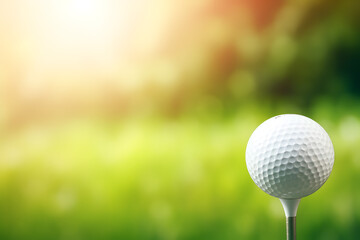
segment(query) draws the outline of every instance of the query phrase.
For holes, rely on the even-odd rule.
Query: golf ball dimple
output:
[[[334,150],[330,138],[324,129],[317,123],[311,119],[304,116],[293,114],[284,114],[269,119],[260,125],[252,134],[248,142],[246,150],[246,164],[250,175],[254,182],[265,192],[276,197],[286,199],[302,198],[313,193],[321,187],[328,178],[332,170],[334,162]]]

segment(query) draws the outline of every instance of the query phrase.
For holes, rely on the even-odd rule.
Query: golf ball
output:
[[[246,150],[246,164],[251,177],[258,187],[267,193],[278,198],[289,199],[301,198],[311,194],[318,190],[325,182],[328,178],[332,170],[334,162],[334,150],[330,138],[324,129],[317,123],[311,119],[301,115],[291,114],[286,114],[273,117],[262,123],[252,134],[248,142]]]

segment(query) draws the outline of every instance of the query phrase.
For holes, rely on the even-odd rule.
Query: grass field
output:
[[[242,109],[228,116],[214,116],[210,109],[197,115],[192,113],[177,119],[168,119],[157,117],[136,117],[124,119],[97,119],[81,118],[65,122],[38,125],[34,124],[7,135],[1,140],[0,155],[0,233],[2,239],[217,239],[282,239],[285,235],[285,224],[283,211],[279,201],[258,189],[247,172],[244,157],[247,140],[257,125],[272,115],[270,108]],[[310,116],[316,119],[329,133],[335,147],[335,167],[328,182],[316,193],[302,200],[298,213],[298,237],[302,239],[350,239],[359,234],[360,212],[357,207],[360,194],[358,189],[360,162],[360,152],[358,148],[360,141],[360,124],[359,115],[352,115],[339,105],[338,115],[331,117],[330,107],[319,104],[319,109],[315,106]]]

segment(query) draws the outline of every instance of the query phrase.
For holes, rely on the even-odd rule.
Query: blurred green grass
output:
[[[244,157],[247,140],[257,125],[273,115],[283,113],[284,108],[275,109],[259,107],[255,109],[241,109],[232,115],[214,116],[210,108],[198,114],[191,113],[177,119],[155,118],[135,118],[122,120],[81,118],[59,124],[33,125],[1,139],[0,149],[0,238],[5,239],[282,239],[285,235],[285,225],[282,207],[278,200],[269,196],[256,187],[247,172]],[[334,170],[328,182],[316,193],[302,200],[298,214],[298,237],[302,239],[351,239],[359,234],[360,212],[358,208],[360,156],[358,148],[360,141],[360,114],[352,115],[350,110],[340,104],[336,117],[329,117],[334,111],[334,106],[320,102],[307,112],[296,112],[306,114],[322,124],[332,138],[336,153]]]

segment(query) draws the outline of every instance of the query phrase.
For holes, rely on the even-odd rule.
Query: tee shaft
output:
[[[286,220],[286,230],[287,240],[296,240],[296,218],[295,216],[293,217],[287,217]]]

